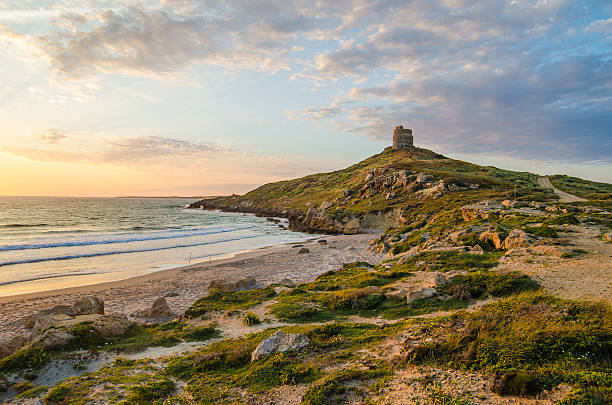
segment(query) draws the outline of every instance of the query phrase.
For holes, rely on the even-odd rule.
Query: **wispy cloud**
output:
[[[58,129],[48,129],[48,130],[38,135],[37,138],[42,141],[54,144],[58,143],[61,140],[68,137],[65,132]]]
[[[188,166],[198,167],[204,164],[211,158],[232,152],[229,148],[210,143],[179,140],[167,137],[149,136],[119,139],[81,139],[69,144],[56,145],[58,140],[68,137],[58,130],[50,130],[38,138],[52,144],[45,147],[35,146],[5,147],[1,151],[33,160],[59,162],[103,164],[110,164],[126,166],[148,166],[167,165],[184,167]]]

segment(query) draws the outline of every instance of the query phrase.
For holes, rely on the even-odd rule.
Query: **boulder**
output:
[[[52,348],[64,346],[72,341],[76,337],[65,328],[58,328],[50,327],[43,332],[31,345],[32,347],[45,348]]]
[[[141,311],[137,312],[135,316],[140,317],[152,318],[157,317],[165,317],[173,315],[173,314],[165,298],[162,297],[155,300],[151,308]]]
[[[125,315],[121,314],[115,314],[105,315],[97,314],[81,315],[73,317],[59,314],[61,315],[48,315],[39,319],[32,330],[32,335],[37,335],[52,327],[56,329],[70,329],[74,326],[80,323],[87,322],[91,324],[92,328],[104,336],[111,336],[120,335],[124,333],[132,326],[133,322],[129,321]]]
[[[280,285],[291,288],[295,287],[295,282],[288,278],[283,278],[279,283]]]
[[[321,203],[318,209],[322,211],[324,211],[331,207],[333,204],[331,202],[325,201]]]
[[[343,233],[347,235],[351,235],[359,233],[360,227],[360,221],[356,218],[352,218],[344,227]]]
[[[29,337],[25,334],[19,334],[17,335],[11,336],[0,341],[0,359],[9,356],[14,353],[29,342]]]
[[[44,309],[34,314],[27,316],[24,325],[25,329],[32,329],[38,320],[42,317],[49,315],[67,315],[72,316],[73,312],[72,307],[67,305],[57,305],[53,307],[48,309]]]
[[[307,248],[304,247],[299,249],[298,254],[305,254],[310,252],[311,251]]]
[[[93,328],[102,335],[106,337],[122,335],[130,329],[134,323],[128,320],[126,316],[122,314],[112,314],[108,315],[97,315],[92,324]]]
[[[75,302],[72,306],[72,316],[82,315],[99,314],[104,314],[104,301],[100,297],[94,296],[88,296],[82,298]]]
[[[49,314],[38,317],[32,328],[32,335],[38,335],[44,330],[52,326],[60,327],[69,324],[74,324],[77,322],[73,322],[75,318],[70,315],[62,314]]]
[[[502,209],[506,208],[501,204],[494,200],[485,200],[474,204],[468,205],[461,207],[461,212],[462,216],[465,221],[470,221],[479,218],[488,219],[491,214],[499,213]]]
[[[501,204],[502,205],[507,208],[512,208],[517,205],[517,201],[513,200],[507,200],[509,199],[502,201]]]
[[[490,230],[488,230],[480,234],[479,239],[480,241],[487,242],[491,243],[495,248],[496,249],[501,249],[502,247],[502,242],[499,234]]]
[[[407,296],[407,302],[410,303],[422,299],[433,297],[437,295],[437,291],[435,289],[431,288],[421,288],[421,289],[410,291]]]
[[[387,290],[384,293],[387,298],[406,299],[408,292],[406,289],[402,288],[391,288],[393,289]]]
[[[505,249],[515,249],[524,247],[528,247],[531,243],[531,238],[523,231],[519,229],[513,229],[509,234],[505,240],[504,245]]]
[[[239,291],[252,289],[256,287],[256,280],[252,277],[245,277],[237,280],[233,282],[223,279],[214,280],[209,283],[208,289],[209,293],[213,290],[220,290],[226,292],[235,291]]]
[[[449,283],[449,282],[448,278],[442,273],[438,273],[432,276],[432,277],[426,285],[426,287],[429,287],[435,289],[443,286]]]
[[[420,251],[418,247],[414,246],[409,250],[408,251],[403,253],[397,263],[399,265],[405,264],[407,262],[413,257],[417,255]]]
[[[419,173],[416,178],[416,182],[419,183],[426,183],[432,181],[432,176],[429,174],[423,173]]]
[[[255,361],[266,357],[276,352],[285,352],[291,350],[299,350],[308,346],[310,342],[308,338],[303,334],[295,334],[291,333],[287,334],[281,331],[277,331],[274,335],[269,338],[263,340],[252,353],[251,357],[251,361]]]
[[[609,233],[604,233],[602,236],[602,240],[606,242],[612,242],[612,235]]]
[[[468,252],[469,254],[482,255],[484,254],[484,251],[480,245],[474,245]]]

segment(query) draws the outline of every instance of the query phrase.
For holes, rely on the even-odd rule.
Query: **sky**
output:
[[[345,167],[389,147],[394,126],[403,125],[414,130],[415,144],[458,159],[510,169],[547,174],[559,173],[612,183],[612,1],[551,0],[523,1],[420,0],[157,0],[151,1],[45,0],[0,0],[0,195],[118,196],[123,195],[215,195],[245,192],[261,184]]]

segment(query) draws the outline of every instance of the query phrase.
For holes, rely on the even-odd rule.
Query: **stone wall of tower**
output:
[[[413,134],[411,129],[404,128],[400,125],[395,128],[393,136],[393,149],[408,148],[414,146]]]

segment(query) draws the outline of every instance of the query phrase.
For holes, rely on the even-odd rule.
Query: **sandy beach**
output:
[[[195,300],[205,295],[209,282],[218,279],[234,280],[244,277],[254,277],[259,285],[264,286],[287,278],[295,282],[310,281],[320,274],[338,268],[343,264],[360,260],[377,264],[383,257],[367,251],[368,243],[374,235],[360,234],[359,235],[323,236],[308,242],[270,247],[238,254],[231,258],[203,262],[122,280],[28,294],[0,297],[0,338],[9,334],[24,331],[23,325],[25,317],[41,309],[49,308],[55,305],[74,302],[80,297],[93,294],[99,296],[104,300],[107,313],[122,313],[128,315],[136,311],[149,307],[156,298],[167,296],[167,300],[172,310],[177,314],[183,313]],[[300,255],[298,245],[308,248],[310,252]],[[324,246],[317,241],[324,238],[328,243]]]

